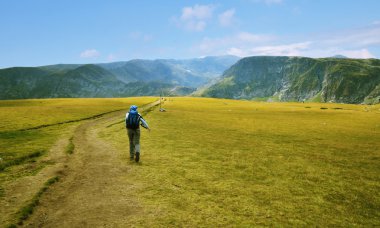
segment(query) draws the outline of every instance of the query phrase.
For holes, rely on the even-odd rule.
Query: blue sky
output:
[[[380,58],[380,0],[282,0],[178,1],[164,0],[160,1],[94,0],[33,0],[0,0],[0,68],[16,66],[33,66],[63,63],[89,63],[123,61],[138,58],[146,59],[167,58],[193,58],[212,55],[224,55],[229,54],[241,56],[264,55],[274,55],[324,57],[340,54],[355,58]]]

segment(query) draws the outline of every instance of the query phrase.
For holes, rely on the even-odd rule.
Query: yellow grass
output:
[[[0,131],[16,130],[20,129],[29,128],[41,125],[53,124],[72,120],[76,120],[115,110],[125,109],[133,102],[140,105],[153,101],[156,98],[146,97],[140,97],[138,98],[89,98],[73,99],[69,98],[65,99],[41,99],[19,100],[8,100],[0,101],[0,116],[1,122],[0,127]]]
[[[152,129],[152,133],[142,132],[142,153],[140,165],[131,164],[132,169],[128,175],[128,183],[135,191],[133,197],[139,200],[143,209],[140,215],[132,218],[131,223],[146,226],[255,226],[259,225],[292,226],[318,226],[380,225],[380,136],[380,105],[374,106],[309,103],[267,103],[213,99],[187,98],[169,98],[164,105],[167,112],[154,111],[146,116]],[[120,150],[124,150],[126,163],[128,158],[128,139],[121,124],[104,131],[102,135],[111,142]]]
[[[129,225],[142,226],[186,226],[190,227],[207,226],[351,226],[380,226],[380,118],[380,106],[309,103],[271,103],[202,98],[167,98],[163,107],[168,111],[162,113],[155,109],[144,116],[152,129],[151,134],[142,129],[141,148],[141,163],[129,162],[128,140],[122,116],[119,123],[104,128],[99,135],[119,151],[124,151],[123,161],[128,164],[125,181],[126,188],[137,205],[133,216],[128,218]],[[0,171],[0,197],[8,197],[2,190],[3,184],[12,184],[13,180],[26,175],[34,175],[50,163],[40,162],[42,156],[48,155],[50,147],[64,134],[68,139],[79,122],[55,125],[59,123],[86,118],[103,113],[127,108],[132,104],[140,105],[151,102],[157,98],[141,98],[111,99],[60,99],[0,101],[0,156],[3,162],[18,161]],[[31,130],[21,130],[43,125],[52,126]],[[39,152],[35,157],[27,157]]]
[[[131,104],[135,104],[140,105],[154,101],[157,98],[149,97],[141,97],[139,98],[118,98],[70,99],[44,99],[22,100],[10,100],[0,101],[0,117],[1,121],[0,128],[0,155],[1,161],[0,166],[0,170],[7,168],[4,172],[0,173],[0,183],[7,179],[21,176],[25,174],[28,175],[41,167],[37,166],[23,171],[16,170],[11,176],[8,174],[14,165],[23,164],[28,161],[34,161],[36,157],[44,156],[55,141],[65,134],[70,134],[73,128],[69,127],[80,123],[74,122],[67,124],[54,124],[75,121],[112,111],[123,109],[127,110]],[[49,126],[36,129],[26,130],[24,129],[47,125]]]

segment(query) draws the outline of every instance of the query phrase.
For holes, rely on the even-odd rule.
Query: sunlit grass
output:
[[[144,104],[154,100],[154,98],[148,97],[141,97],[137,98],[86,98],[74,99],[70,98],[64,99],[41,99],[19,100],[6,100],[0,101],[0,116],[1,122],[0,127],[0,131],[6,131],[29,128],[42,125],[54,124],[56,123],[80,119],[115,110],[119,110],[128,107],[133,102],[140,104]]]
[[[380,105],[375,106],[310,103],[272,103],[201,98],[168,98],[163,107],[168,111],[162,113],[155,109],[144,116],[152,129],[151,134],[142,129],[142,154],[140,163],[129,162],[128,140],[122,115],[119,122],[105,126],[100,135],[124,154],[123,158],[130,168],[124,177],[133,198],[140,204],[135,215],[127,219],[132,225],[151,226],[242,226],[267,225],[306,226],[310,225],[329,226],[347,226],[354,225],[373,226],[380,225],[380,164]],[[63,124],[32,130],[19,130],[32,127],[86,118],[106,112],[128,108],[132,103],[139,105],[151,102],[156,98],[129,98],[125,99],[67,99],[0,101],[1,118],[0,135],[0,155],[2,159],[1,184],[23,175],[31,175],[44,167],[45,163],[23,168],[12,168],[32,162],[38,161],[39,157],[46,155],[53,144],[65,133],[69,138],[77,123]],[[69,145],[65,151],[70,154],[75,148]],[[0,185],[0,197],[10,197],[4,193]],[[38,102],[42,102],[41,109]]]
[[[0,116],[1,120],[0,129],[0,159],[1,157],[0,171],[4,171],[8,167],[21,164],[33,158],[38,158],[46,153],[61,135],[68,133],[70,124],[53,125],[59,123],[87,118],[107,112],[123,109],[127,110],[132,103],[140,105],[154,101],[157,98],[149,97],[142,97],[140,98],[124,98],[86,99],[46,99],[24,100],[8,100],[0,101]],[[42,125],[51,125],[51,126],[38,129],[28,130],[24,129]],[[0,183],[8,174],[0,173]],[[69,145],[66,152],[71,153],[74,147]]]
[[[153,111],[145,117],[152,128],[151,134],[143,130],[141,143],[142,153],[140,166],[130,162],[131,171],[126,175],[126,183],[136,190],[132,196],[140,201],[142,209],[139,215],[130,218],[131,224],[147,226],[151,225],[172,226],[230,226],[277,225],[297,226],[318,225],[323,226],[380,225],[380,140],[380,105],[374,106],[309,103],[271,103],[210,99],[188,98],[169,98],[164,107],[168,112]],[[101,135],[120,150],[125,151],[124,161],[128,161],[128,141],[123,124],[118,124],[104,130]]]
[[[64,153],[70,154],[74,152],[75,148],[73,141],[73,132],[78,125],[82,123],[84,119],[94,118],[102,114],[122,109],[127,110],[131,104],[141,105],[155,101],[158,98],[150,97],[141,97],[143,98],[77,99],[52,99],[30,100],[0,101],[0,197],[1,203],[6,202],[13,202],[12,198],[20,205],[21,200],[24,205],[22,208],[11,207],[7,206],[8,209],[2,211],[0,223],[10,224],[19,222],[21,224],[23,220],[27,219],[37,205],[41,196],[46,190],[49,185],[55,182],[55,178],[48,180],[44,186],[39,186],[35,182],[21,183],[22,177],[33,176],[49,165],[54,165],[58,160],[51,160],[50,150],[58,140],[63,139],[68,141],[67,146],[63,149]],[[40,189],[32,199],[22,198],[20,200],[18,194],[8,190],[14,183],[28,186],[37,186],[35,189]],[[17,214],[8,210],[19,210]],[[39,129],[29,129],[37,127]],[[123,114],[120,118],[124,118]]]

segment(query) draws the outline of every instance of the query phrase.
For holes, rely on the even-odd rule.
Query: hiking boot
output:
[[[139,162],[140,157],[140,153],[138,152],[136,152],[135,157],[135,161],[138,162]]]
[[[130,157],[130,160],[133,161],[134,159],[134,157]]]

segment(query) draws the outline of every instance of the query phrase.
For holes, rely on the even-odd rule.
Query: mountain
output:
[[[140,59],[123,62],[121,62],[100,64],[98,65],[111,72],[120,80],[126,83],[141,81],[145,82],[154,81],[159,81],[187,87],[197,87],[208,82],[210,80],[219,76],[227,69],[239,60],[239,57],[233,56],[210,56],[211,57],[181,60],[167,59],[149,60],[140,60]]]
[[[305,101],[356,103],[379,103],[380,95],[380,60],[376,59],[351,59],[325,58],[317,59],[301,57],[282,57],[256,56],[241,59],[229,69],[225,71],[221,78],[214,84],[202,91],[201,96],[239,99],[264,99],[284,101]]]
[[[62,71],[61,70],[52,72],[52,71],[43,67],[41,68],[23,68],[19,67],[0,70],[0,99],[38,98],[72,97],[95,97],[112,96],[110,92],[114,93],[123,89],[115,76],[106,71],[101,67],[90,64],[86,65],[80,66],[72,70]]]
[[[39,92],[35,88],[42,84],[46,81],[50,81],[49,72],[38,68],[28,67],[13,67],[15,68],[0,69],[0,99],[18,99],[31,98],[36,97],[32,94]]]
[[[153,81],[147,82],[137,81],[139,82],[124,83],[117,79],[116,76],[99,66],[91,64],[83,65],[71,70],[64,70],[60,69],[52,73],[51,69],[46,69],[45,67],[37,68],[25,68],[19,67],[0,70],[0,99],[15,99],[38,98],[78,97],[117,97],[140,96],[159,95],[162,91],[166,94],[170,94],[177,95],[173,92],[174,85],[168,83]],[[192,89],[189,93],[193,91]]]
[[[97,64],[61,64],[37,67],[16,67],[4,69],[0,69],[0,99],[52,98],[65,97],[121,97],[158,95],[162,93],[173,96],[178,95],[187,95],[191,93],[196,96],[201,96],[240,99],[249,99],[291,101],[305,101],[356,103],[379,103],[380,95],[380,59],[368,59],[364,60],[344,58],[323,58],[317,59],[301,57],[281,57],[259,56],[243,58],[238,61],[239,57],[229,56],[215,56],[211,57],[181,60],[169,59],[147,60],[133,60],[129,61]]]
[[[329,58],[337,58],[344,59],[349,58],[343,55],[335,55]]]
[[[39,69],[46,70],[53,73],[56,72],[67,72],[67,71],[75,69],[83,65],[84,64],[56,64],[54,65],[50,65],[38,67],[41,68]]]
[[[197,86],[201,85],[218,76],[237,61],[239,57],[227,56],[225,57],[209,57],[197,59],[179,60],[134,60],[122,62],[80,65],[82,64],[63,64],[35,67],[16,67],[4,69],[0,69],[0,99],[50,98],[63,97],[114,97],[158,95],[162,92],[168,95],[186,95],[194,91]]]

